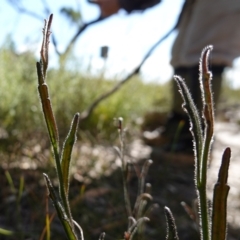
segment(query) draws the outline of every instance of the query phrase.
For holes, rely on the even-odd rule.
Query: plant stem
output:
[[[125,162],[124,153],[125,149],[124,140],[123,120],[121,117],[119,118],[118,119],[118,126],[120,145],[120,158],[122,162],[122,166],[121,170],[122,174],[123,184],[124,197],[125,205],[128,217],[132,217],[132,213],[130,200],[127,188],[127,181],[128,165],[126,161]]]
[[[200,218],[201,222],[201,239],[204,240],[209,240],[209,221],[208,204],[206,190],[205,186],[201,186],[198,188],[199,194],[199,202],[200,206],[199,207],[201,214]]]

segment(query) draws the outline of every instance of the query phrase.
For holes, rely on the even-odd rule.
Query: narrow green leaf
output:
[[[175,221],[171,211],[168,207],[165,207],[164,209],[166,218],[167,226],[167,231],[166,240],[176,240],[180,239],[178,237]]]
[[[14,234],[14,232],[12,231],[1,228],[0,229],[0,235],[10,236]]]
[[[202,172],[200,178],[201,184],[205,185],[207,180],[207,169],[210,151],[212,142],[214,127],[214,113],[213,100],[211,86],[212,74],[209,70],[209,56],[212,49],[212,46],[208,46],[203,49],[200,61],[200,87],[202,95],[203,112],[204,126],[205,131],[204,132],[204,144],[201,165]]]
[[[50,31],[53,18],[53,14],[50,14],[49,18],[48,20],[44,20],[44,25],[42,33],[43,33],[43,37],[41,49],[40,53],[41,57],[42,69],[44,78],[46,77],[46,73],[48,66],[48,58],[49,46],[51,31]]]
[[[48,88],[46,82],[46,74],[48,66],[48,54],[51,30],[50,32],[53,16],[53,14],[51,14],[48,20],[49,21],[45,20],[45,23],[43,29],[43,36],[41,48],[40,53],[41,57],[40,62],[37,62],[36,67],[37,67],[38,83],[38,90],[40,97],[41,102],[44,115],[45,121],[46,122],[49,134],[51,143],[53,147],[55,157],[58,158],[59,153],[58,152],[59,147],[58,144],[59,139],[57,127],[54,115],[52,110],[50,97],[49,95]]]
[[[66,232],[69,239],[77,239],[76,234],[74,231],[74,221],[72,218],[68,198],[66,194],[66,185],[63,179],[67,179],[69,177],[63,178],[62,168],[61,164],[59,148],[59,138],[58,131],[56,123],[51,104],[50,96],[48,91],[48,87],[46,83],[46,76],[48,65],[48,57],[50,37],[51,31],[50,31],[53,15],[51,14],[48,20],[49,21],[45,20],[43,31],[43,36],[41,49],[40,53],[41,57],[40,62],[37,62],[38,88],[44,116],[53,149],[59,183],[59,187],[60,197],[56,195],[50,180],[46,174],[44,175],[47,185],[49,191],[49,195],[52,200],[58,214],[58,216]],[[67,150],[63,157],[66,155],[69,150],[69,146],[66,147]],[[72,129],[75,127],[74,123]],[[69,142],[71,142],[71,136],[70,138]],[[71,154],[68,155],[71,156]],[[68,187],[67,190],[68,193]]]
[[[212,79],[212,74],[210,70],[209,72],[209,62],[210,52],[212,51],[213,47],[214,46],[208,45],[210,46],[206,46],[202,51],[200,61],[200,68],[199,66],[200,72],[200,79],[199,77],[200,88],[202,96],[203,106],[204,104],[211,105],[212,108],[212,96],[211,85],[210,83]],[[211,113],[212,115],[213,111],[211,108]]]
[[[17,191],[14,185],[13,180],[11,176],[11,175],[7,169],[5,172],[5,175],[9,185],[12,192],[12,193],[16,193]]]
[[[51,143],[54,149],[58,149],[58,145],[59,139],[57,127],[51,104],[50,95],[49,97],[48,87],[46,83],[45,82],[41,84],[43,78],[42,74],[41,65],[38,61],[37,63],[37,69],[39,82],[38,89],[42,106],[42,108],[44,116],[47,126],[50,138]]]
[[[127,234],[129,235],[129,239],[132,240],[140,227],[141,227],[143,223],[149,221],[149,218],[145,217],[143,217],[139,219],[128,229]]]
[[[59,144],[59,138],[57,126],[53,112],[51,104],[50,96],[48,91],[48,87],[46,83],[46,74],[48,66],[48,58],[49,40],[51,32],[50,31],[53,15],[51,14],[48,21],[45,20],[45,24],[43,30],[43,36],[41,49],[40,54],[41,54],[41,58],[40,62],[37,62],[38,85],[38,89],[42,106],[44,116],[53,150],[59,182],[59,186],[60,196],[63,203],[64,208],[67,213],[70,220],[72,220],[67,199],[65,192],[62,173],[61,165],[60,161]]]
[[[212,49],[212,46],[208,46],[203,49],[202,54],[200,60],[200,64],[199,68],[200,70],[200,75],[199,80],[202,97],[202,105],[203,107],[202,114],[204,121],[204,132],[203,137],[202,152],[200,160],[199,158],[200,166],[200,170],[199,168],[200,173],[197,186],[198,190],[199,200],[200,215],[201,229],[201,239],[208,240],[210,239],[210,235],[209,210],[206,187],[207,189],[207,171],[212,141],[213,135],[214,123],[213,100],[211,86],[212,74],[209,70],[209,59],[210,53]]]
[[[120,144],[120,151],[117,152],[120,154],[120,157],[122,164],[121,170],[122,174],[123,185],[124,197],[125,205],[128,217],[132,217],[132,210],[131,205],[130,198],[127,186],[127,180],[129,163],[125,160],[125,155],[124,157],[125,151],[125,145],[124,141],[125,133],[123,126],[123,119],[124,118],[120,117],[118,119],[118,128]],[[116,149],[117,151],[117,148]]]
[[[144,215],[146,211],[149,207],[152,200],[152,196],[151,195],[147,193],[144,193],[139,196],[138,197],[138,198],[136,202],[136,211],[137,211],[136,215],[136,219],[139,219],[144,216]]]
[[[46,221],[45,219],[46,223],[46,240],[50,240],[51,233],[50,230],[50,220],[48,212],[46,215]]]
[[[198,111],[194,103],[188,88],[186,84],[183,79],[179,76],[174,76],[174,78],[177,83],[180,90],[180,92],[184,101],[183,107],[188,114],[188,115],[190,119],[191,127],[191,131],[193,136],[194,144],[194,148],[196,160],[196,167],[195,165],[196,173],[195,171],[197,184],[199,183],[200,171],[200,163],[202,151],[203,137],[203,135],[201,123],[201,119]]]
[[[82,240],[84,240],[83,233],[83,231],[80,225],[74,220],[73,219],[73,223],[75,227],[76,227],[79,232],[78,236],[80,237],[77,239]]]
[[[230,162],[231,152],[230,148],[226,148],[223,154],[221,166],[219,171],[218,180],[214,187],[213,203],[212,218],[212,240],[224,240],[226,239],[227,219],[226,221],[227,215],[227,198],[230,188],[227,184],[228,174],[229,164]]]
[[[17,201],[19,202],[21,199],[24,187],[24,178],[22,175],[20,178],[20,182],[19,187]]]
[[[63,177],[63,182],[66,196],[68,199],[69,185],[69,171],[70,167],[71,157],[73,146],[76,140],[76,135],[78,127],[79,119],[80,116],[79,113],[76,113],[74,117],[71,125],[70,130],[64,144],[61,159],[61,166]]]
[[[41,54],[41,58],[40,62],[37,62],[36,68],[37,66],[38,84],[38,89],[41,101],[43,111],[45,119],[49,133],[51,142],[53,146],[53,147],[58,149],[58,140],[59,140],[57,128],[53,112],[52,110],[50,98],[47,85],[46,82],[46,73],[48,66],[48,58],[49,40],[51,32],[50,31],[53,15],[51,14],[48,21],[45,20],[45,22],[43,30],[43,36],[41,49],[40,54]]]
[[[139,178],[139,184],[138,195],[139,195],[143,194],[145,185],[145,181],[150,165],[154,162],[150,159],[146,161],[145,162],[142,168],[141,174]]]
[[[70,220],[65,212],[64,208],[63,208],[62,204],[58,198],[53,187],[51,182],[47,174],[43,174],[46,182],[47,188],[49,193],[49,197],[50,197],[57,212],[58,216],[67,235],[68,239],[73,240],[77,240],[77,237],[75,233],[74,228],[70,221]]]

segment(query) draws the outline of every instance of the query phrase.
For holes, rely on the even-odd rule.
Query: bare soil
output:
[[[72,178],[70,188],[70,201],[74,219],[83,227],[85,239],[97,239],[102,232],[106,232],[106,239],[122,239],[128,223],[124,203],[120,166],[121,162],[117,157],[112,146],[106,146],[77,143],[73,155]],[[49,214],[52,218],[51,227],[51,239],[66,239],[63,230],[52,206],[46,195],[46,189],[42,176],[42,172],[47,172],[57,187],[56,175],[52,164],[42,167],[45,158],[50,158],[50,153],[45,151],[35,143],[35,155],[25,153],[24,158],[20,158],[18,164],[12,165],[3,164],[0,170],[0,227],[13,231],[15,235],[6,237],[0,234],[0,239],[46,239],[43,236],[47,206]],[[187,215],[180,202],[185,202],[194,209],[196,196],[194,182],[194,164],[180,164],[163,159],[156,150],[144,145],[140,139],[128,145],[127,157],[132,166],[128,179],[131,201],[135,202],[138,183],[138,175],[145,160],[150,158],[154,161],[148,172],[147,182],[151,183],[153,200],[152,205],[146,214],[150,219],[145,228],[146,235],[145,239],[165,239],[166,229],[164,210],[164,206],[168,206],[172,211],[176,221],[180,240],[199,240],[198,225]],[[229,172],[229,183],[231,187],[228,200],[228,219],[229,225],[228,240],[235,240],[240,239],[240,154],[240,129],[236,121],[230,122],[217,121],[215,128],[216,132],[213,148],[211,165],[208,172],[208,193],[211,200],[213,186],[216,180],[222,153],[225,147],[232,147],[232,157]],[[21,176],[24,176],[24,191],[18,201],[18,191]],[[16,190],[10,188],[6,176],[7,169],[13,180]],[[41,159],[42,155],[48,156]],[[38,160],[38,164],[33,163]]]

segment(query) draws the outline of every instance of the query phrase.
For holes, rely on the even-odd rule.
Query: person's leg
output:
[[[178,151],[191,152],[193,147],[192,140],[192,136],[189,130],[190,126],[189,119],[186,113],[182,107],[183,101],[177,85],[175,81],[173,81],[172,90],[173,96],[172,109],[167,120],[163,130],[161,136],[165,141],[166,144],[163,147],[167,150],[173,150]],[[199,66],[196,66],[188,68],[179,68],[175,69],[174,74],[179,76],[183,78],[187,85],[189,89],[193,99],[199,111],[202,111],[202,98],[199,85]],[[211,71],[213,75],[212,84],[213,97],[214,101],[216,107],[220,94],[222,82],[222,75],[224,68],[223,66],[212,66]]]
[[[185,112],[182,107],[183,101],[176,82],[172,79],[172,94],[173,99],[172,104],[171,111],[163,127],[159,128],[159,133],[156,139],[146,139],[156,143],[154,144],[168,151],[183,152],[188,152],[192,153],[193,145],[191,132],[189,131],[190,127],[189,118]],[[200,112],[202,109],[202,98],[199,85],[199,66],[194,66],[189,68],[183,67],[175,69],[174,74],[179,76],[183,78],[187,85],[191,93],[193,100]],[[223,66],[211,66],[211,71],[213,75],[212,83],[213,99],[214,97],[215,109],[219,99],[222,82],[222,75],[224,68]]]
[[[179,89],[175,80],[172,80],[172,104],[171,111],[169,115],[165,124],[164,129],[161,134],[161,137],[164,138],[166,143],[164,147],[166,151],[171,151],[171,150],[180,152],[183,151],[192,152],[192,136],[189,130],[190,126],[189,119],[186,113],[182,108],[183,102],[182,97],[179,91]],[[192,68],[182,67],[174,69],[174,75],[177,75],[184,79],[189,89],[193,89],[195,81],[193,81],[193,72]]]
[[[217,109],[218,103],[220,98],[222,85],[223,79],[223,77],[222,77],[225,67],[226,66],[213,66],[209,69],[211,70],[213,75],[212,82],[212,88],[214,104],[215,109]]]
[[[171,111],[178,114],[185,115],[186,115],[182,107],[183,102],[181,94],[179,93],[179,89],[175,80],[172,80],[172,104]],[[183,67],[179,67],[179,68],[174,69],[174,75],[180,76],[184,80],[190,90],[191,89],[193,88],[192,82],[193,84],[192,77],[192,68]]]
[[[199,66],[193,66],[195,67],[185,68],[179,68],[175,69],[174,74],[179,76],[184,79],[190,91],[194,101],[198,109],[201,110],[202,108],[202,103],[201,94],[199,86]],[[224,66],[212,66],[210,70],[213,74],[212,83],[213,98],[216,109],[218,103],[221,91],[222,81],[222,75],[224,70]],[[172,111],[178,113],[185,115],[186,114],[183,109],[182,107],[183,101],[177,85],[175,81],[173,81],[173,96]]]

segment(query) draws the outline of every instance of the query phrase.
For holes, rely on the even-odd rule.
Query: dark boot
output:
[[[190,126],[188,117],[185,115],[174,112],[172,112],[167,119],[164,125],[152,132],[144,132],[144,139],[147,144],[153,146],[160,147],[160,148],[170,152],[185,152],[192,153],[192,138],[191,134],[189,130]]]

